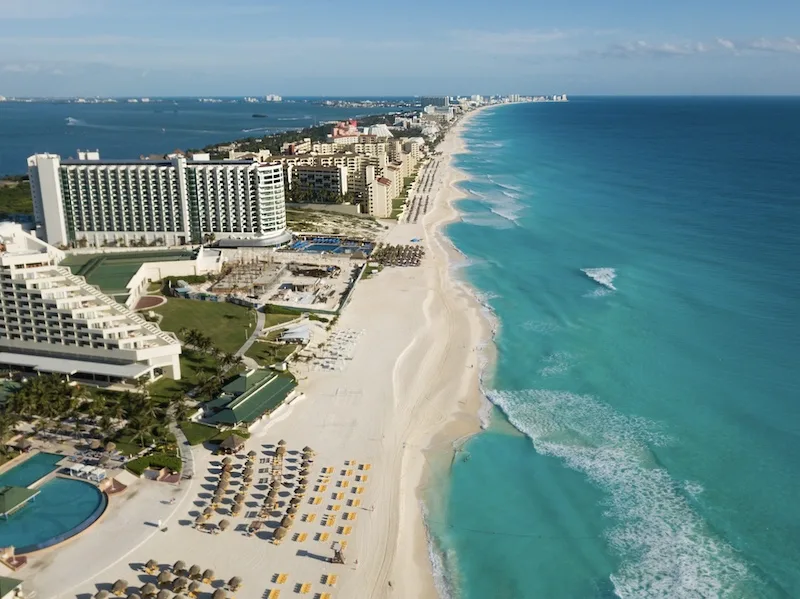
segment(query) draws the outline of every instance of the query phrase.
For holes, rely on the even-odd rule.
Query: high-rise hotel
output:
[[[37,154],[27,158],[37,235],[52,245],[61,246],[74,245],[106,246],[113,245],[179,245],[202,242],[210,234],[224,246],[266,246],[280,244],[290,239],[286,224],[283,170],[280,164],[267,164],[245,160],[228,160],[188,159],[181,155],[165,160],[101,160],[98,152],[78,152],[78,159],[64,159],[54,154]]]
[[[180,363],[181,344],[175,336],[164,332],[155,324],[149,322],[60,265],[65,256],[64,252],[23,231],[19,224],[0,223],[0,364],[11,368],[67,375],[86,381],[113,382],[130,382],[142,376],[156,378],[162,375],[176,379],[181,378]]]

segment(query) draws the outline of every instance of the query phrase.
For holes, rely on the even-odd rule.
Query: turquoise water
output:
[[[41,452],[32,456],[23,462],[0,476],[0,486],[8,486],[27,487],[51,472],[57,469],[57,463],[65,457],[61,455]]]
[[[470,152],[455,161],[472,179],[461,185],[470,197],[458,204],[464,218],[446,232],[471,263],[463,272],[499,320],[498,358],[486,390],[497,408],[491,429],[471,440],[452,467],[448,485],[430,491],[430,526],[451,595],[463,597],[771,598],[800,596],[800,521],[798,464],[800,460],[800,376],[795,365],[800,348],[799,188],[800,184],[800,100],[794,99],[583,99],[566,104],[518,105],[493,109],[476,116],[465,136]]]
[[[11,515],[7,520],[0,518],[0,546],[15,546],[21,552],[60,537],[69,536],[70,532],[84,525],[105,501],[103,494],[93,485],[81,481],[59,478],[54,478],[38,488],[40,492],[34,499]],[[0,476],[0,486],[27,486],[56,469],[54,465],[64,457],[55,454],[39,453]]]

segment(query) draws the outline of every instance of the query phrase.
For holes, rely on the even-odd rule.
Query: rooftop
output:
[[[18,508],[39,494],[39,489],[29,489],[24,487],[8,486],[4,486],[0,488],[0,517],[4,517],[11,513]],[[2,597],[3,593],[0,593],[0,597]]]
[[[281,404],[296,386],[295,380],[290,376],[279,374],[264,370],[255,370],[241,375],[235,380],[224,387],[222,395],[207,405],[207,407],[223,408],[208,418],[209,422],[217,424],[237,425],[241,423],[250,423],[273,410]]]

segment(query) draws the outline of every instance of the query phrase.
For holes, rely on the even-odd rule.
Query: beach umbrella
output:
[[[189,571],[189,578],[194,579],[195,579],[199,576],[201,572],[201,568],[198,565],[194,564],[196,565],[192,565]]]
[[[295,496],[290,499],[290,505],[295,506],[299,504],[300,502],[301,501],[299,497]]]
[[[201,588],[201,584],[199,582],[195,581],[196,582],[193,582],[189,585],[188,590],[190,594],[194,594],[198,592]]]
[[[224,519],[220,521],[219,526],[220,530],[223,531],[227,529],[230,525],[230,521],[226,519]]]
[[[178,560],[180,561],[176,561],[172,568],[172,570],[175,575],[179,575],[186,569],[186,565],[184,561]]]
[[[209,582],[213,581],[215,573],[212,569],[206,569],[203,573],[202,577],[205,582]]]
[[[222,464],[225,465],[230,465],[232,462],[233,461],[231,457],[226,457],[222,460]]]
[[[116,444],[113,442],[108,442],[105,446],[105,450],[106,452],[111,453],[115,451],[116,449]]]
[[[115,594],[124,593],[127,589],[129,585],[127,580],[122,579],[118,579],[112,587],[112,592]]]
[[[273,536],[276,540],[280,540],[284,538],[285,537],[287,533],[287,529],[285,527],[281,526],[282,527],[279,527],[274,531]]]
[[[218,501],[224,497],[225,493],[223,489],[219,488],[215,490],[213,497],[214,500]]]
[[[296,506],[292,506],[287,509],[287,514],[292,515],[292,516],[296,514],[298,510]]]
[[[101,444],[99,440],[97,439],[92,439],[90,443],[90,448],[94,450],[95,450],[99,449]]]
[[[140,591],[142,596],[145,597],[157,594],[158,590],[156,586],[152,583],[147,583],[141,587]]]
[[[227,599],[227,595],[225,591],[222,589],[216,589],[212,595],[212,599]]]
[[[281,446],[279,446],[276,452],[279,457],[281,457],[285,455],[286,451],[285,447]]]
[[[242,509],[242,508],[241,504],[237,503],[232,507],[231,512],[232,516],[238,516]]]
[[[223,466],[223,474],[225,473],[229,473],[231,472],[233,468],[231,464],[227,464]]]
[[[107,599],[109,594],[106,590],[102,590],[100,591],[99,591],[94,595],[94,599]]]
[[[246,495],[242,493],[237,493],[235,496],[234,500],[238,503],[239,503],[243,502],[246,498]]]
[[[257,456],[257,452],[255,450],[251,450],[247,455],[251,458],[255,458]]]
[[[310,473],[310,469],[306,467],[303,467],[299,472],[300,476],[303,477],[308,476]]]
[[[213,515],[214,511],[213,508],[209,507],[208,507],[204,509],[203,514],[205,516],[209,516]]]
[[[305,446],[302,451],[307,454],[311,454],[313,453],[313,449],[311,447],[307,446]]]
[[[292,519],[287,515],[286,517],[285,515],[281,521],[281,527],[286,528],[288,528],[287,529],[291,527],[293,523]]]
[[[251,525],[251,531],[255,532],[261,529],[263,522],[260,520],[255,520]]]
[[[280,446],[284,446],[286,445],[286,441],[282,439],[278,442],[279,447]]]
[[[159,564],[156,560],[150,559],[145,565],[146,570],[150,570],[158,568]]]
[[[172,574],[167,570],[163,570],[165,571],[160,572],[157,579],[158,583],[163,586],[169,584],[172,580]]]
[[[237,576],[233,576],[228,582],[228,587],[233,591],[237,590],[242,584],[242,579]]]
[[[168,590],[164,589],[157,594],[157,599],[170,599],[172,595]]]
[[[177,593],[183,591],[187,589],[189,581],[186,577],[179,577],[174,581],[172,586],[172,590]]]
[[[299,484],[304,486],[308,484],[309,481],[308,478],[302,477],[304,478],[300,478],[298,482]]]
[[[268,492],[267,496],[267,500],[274,500],[276,499],[278,494],[278,490],[274,488],[273,488]]]

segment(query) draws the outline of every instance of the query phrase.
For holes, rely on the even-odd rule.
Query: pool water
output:
[[[63,455],[44,453],[37,453],[20,464],[0,476],[0,487],[5,486],[27,487],[51,472],[57,469],[57,463],[65,458]]]
[[[97,488],[86,482],[62,478],[55,478],[40,487],[40,492],[35,499],[14,513],[6,520],[0,519],[0,546],[14,545],[18,553],[23,553],[55,544],[76,533],[90,523],[89,519],[96,514],[95,519],[102,513],[99,508],[105,504],[106,498]]]
[[[107,501],[106,496],[93,485],[83,481],[61,478],[54,478],[38,488],[40,492],[34,499],[5,519],[0,519],[0,546],[15,546],[17,553],[25,553],[53,545],[80,532],[100,516]],[[0,486],[16,486],[27,487],[56,469],[56,465],[64,456],[45,453],[39,453],[0,476]]]

